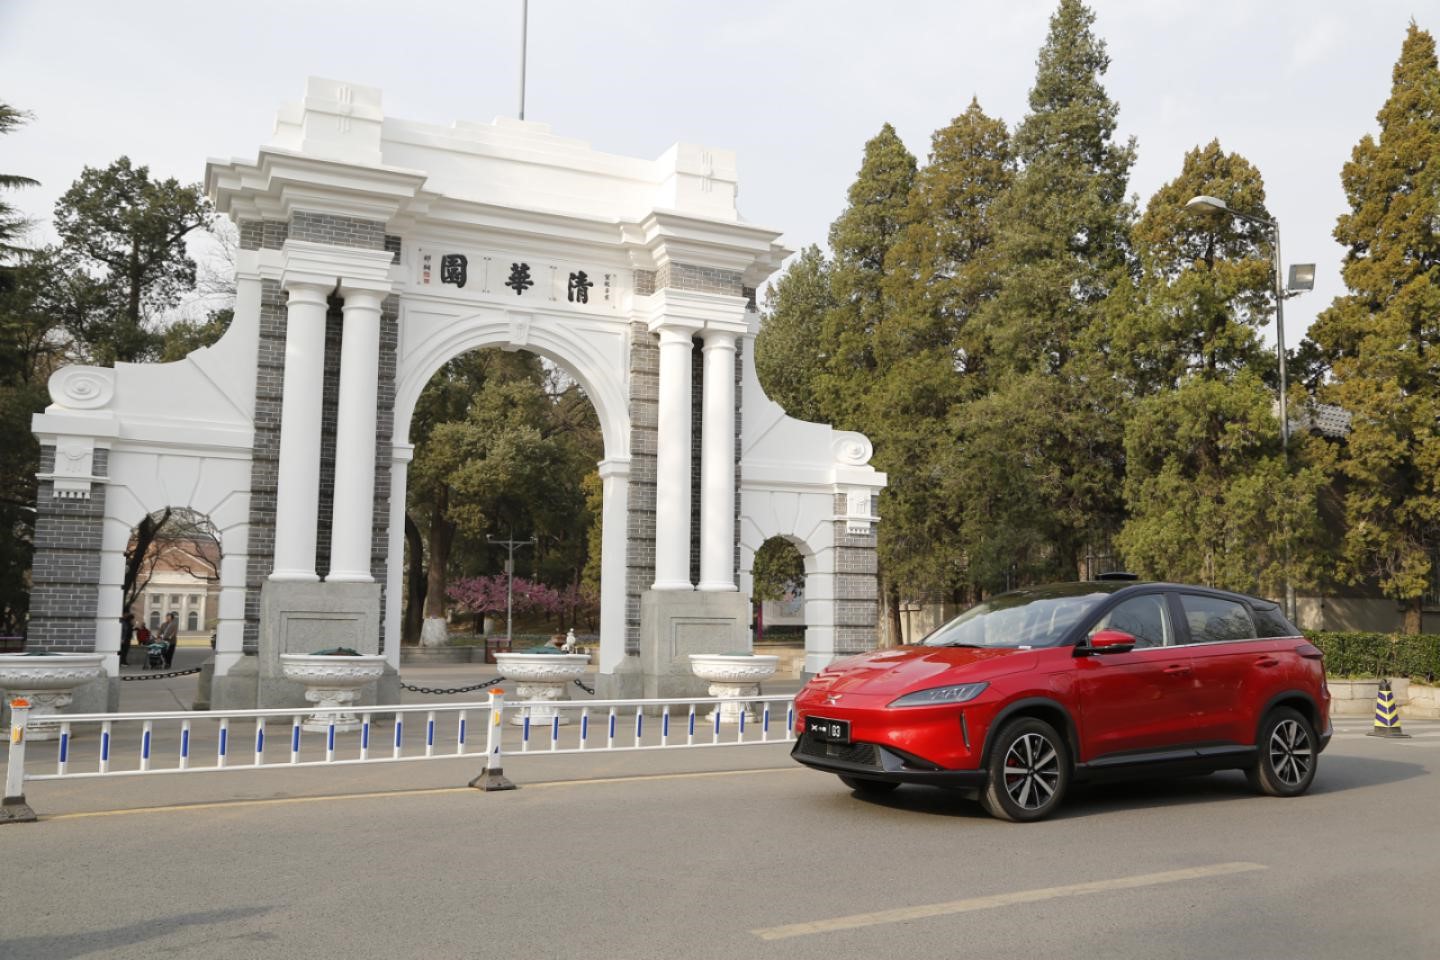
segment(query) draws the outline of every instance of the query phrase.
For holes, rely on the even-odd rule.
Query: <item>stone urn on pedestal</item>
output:
[[[313,654],[284,654],[280,656],[284,678],[306,685],[305,699],[323,710],[334,708],[348,708],[356,702],[361,688],[379,679],[383,674],[386,661],[383,655],[362,655],[355,651],[342,648]],[[318,712],[304,719],[301,725],[305,731],[326,732],[332,724],[340,732],[358,730],[361,725],[360,717],[346,710],[338,713]]]
[[[569,724],[569,719],[549,702],[569,699],[567,691],[569,684],[583,676],[590,658],[588,654],[567,654],[553,648],[539,648],[532,651],[496,654],[495,658],[500,674],[515,684],[516,699],[520,701],[542,701],[522,708],[521,713],[510,720],[512,724],[522,725],[528,716],[533,725],[551,725],[557,716],[561,725]]]
[[[761,682],[775,674],[780,658],[776,655],[730,654],[690,654],[691,671],[698,677],[709,682],[709,695],[731,701],[718,704],[708,717],[713,722],[717,712],[721,723],[738,723],[743,712],[748,720],[756,718],[753,707],[739,698],[759,696]]]
[[[27,733],[29,740],[51,740],[58,739],[60,710],[72,702],[74,690],[103,676],[105,654],[69,654],[27,653],[0,656],[0,687],[7,701],[16,697],[28,699],[31,705]]]

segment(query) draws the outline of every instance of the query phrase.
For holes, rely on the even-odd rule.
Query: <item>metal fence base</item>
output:
[[[38,819],[32,808],[27,804],[23,795],[18,797],[6,797],[0,805],[0,824],[26,822],[34,822]]]
[[[515,784],[507,779],[500,768],[488,769],[468,783],[469,786],[484,791],[491,791],[512,790],[517,788]]]

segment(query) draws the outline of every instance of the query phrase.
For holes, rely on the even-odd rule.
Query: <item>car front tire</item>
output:
[[[1246,771],[1247,780],[1255,791],[1269,796],[1288,797],[1301,795],[1308,790],[1314,779],[1318,754],[1318,742],[1312,725],[1300,712],[1288,707],[1280,707],[1268,714],[1261,726],[1256,744],[1257,762]]]
[[[890,793],[899,786],[898,782],[876,780],[866,778],[838,775],[843,784],[859,794],[867,796],[880,796]]]
[[[1015,822],[1032,822],[1049,817],[1059,805],[1068,787],[1071,774],[1069,750],[1064,740],[1051,725],[1037,718],[1021,718],[1006,725],[997,736],[987,764],[988,782],[980,797],[981,806],[994,817]]]

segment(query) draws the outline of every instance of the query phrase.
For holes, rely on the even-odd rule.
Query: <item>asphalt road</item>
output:
[[[1430,957],[1440,955],[1440,828],[1440,724],[1407,724],[1415,739],[1395,742],[1364,738],[1364,722],[1347,722],[1323,759],[1317,785],[1305,798],[1281,800],[1251,796],[1239,775],[1087,789],[1047,823],[1017,826],[993,821],[950,793],[907,786],[881,802],[858,799],[831,777],[793,766],[782,744],[642,754],[508,758],[505,770],[522,788],[487,794],[458,787],[474,770],[470,759],[366,768],[247,772],[33,784],[29,797],[46,820],[0,827],[5,896],[0,899],[0,957],[15,960],[85,957],[323,958],[474,957],[696,958],[981,957],[1231,958]]]

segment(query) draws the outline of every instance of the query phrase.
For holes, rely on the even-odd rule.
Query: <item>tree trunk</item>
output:
[[[900,610],[900,600],[897,586],[892,580],[886,583],[886,598],[888,610],[891,646],[898,646],[903,644],[904,636],[902,632]]]
[[[428,579],[424,561],[423,536],[408,512],[404,516],[404,530],[407,547],[406,604],[402,629],[402,644],[413,645],[419,642],[424,612],[424,605],[428,592]]]
[[[1423,596],[1415,596],[1408,601],[1403,622],[1403,633],[1407,635],[1419,635],[1422,630]]]
[[[448,488],[441,485],[432,512],[429,535],[427,590],[424,605],[426,619],[443,619],[446,614],[446,584],[448,561],[456,525],[448,519]]]

